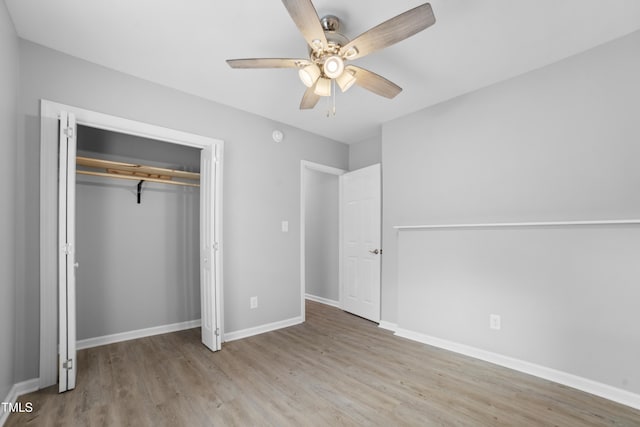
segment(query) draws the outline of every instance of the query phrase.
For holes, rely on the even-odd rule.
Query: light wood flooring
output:
[[[78,385],[75,390],[59,395],[54,387],[23,396],[20,401],[33,403],[34,413],[12,414],[5,426],[83,426],[228,426],[331,426],[335,425],[424,426],[640,426],[640,411],[635,410],[570,388],[453,353],[400,338],[370,322],[318,303],[307,302],[307,322],[300,325],[224,344],[222,352],[209,352],[200,342],[198,329],[157,336],[79,351]]]

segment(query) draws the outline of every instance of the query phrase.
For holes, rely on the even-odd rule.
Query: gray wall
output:
[[[79,125],[77,138],[78,150],[96,153],[102,158],[125,161],[131,160],[140,161],[146,164],[157,163],[165,167],[174,168],[187,171],[198,172],[200,167],[200,151],[197,149],[161,141],[130,135]]]
[[[224,299],[225,331],[230,332],[300,316],[299,263],[290,260],[299,259],[300,243],[300,161],[304,159],[345,169],[348,164],[348,149],[346,145],[256,116],[95,65],[25,41],[20,41],[21,83],[18,114],[20,142],[18,192],[25,194],[17,209],[22,219],[18,224],[19,240],[26,242],[21,255],[25,261],[17,273],[25,283],[19,292],[17,311],[24,313],[16,328],[23,361],[17,372],[18,380],[38,376],[39,316],[39,272],[36,264],[26,261],[38,259],[39,163],[39,99],[43,98],[92,110],[224,140],[225,144],[224,173]],[[275,128],[282,129],[286,135],[283,142],[274,144],[270,135]],[[259,309],[249,309],[250,296],[259,296]],[[289,233],[282,233],[279,226],[282,220],[289,220]]]
[[[0,210],[0,397],[3,401],[14,382],[15,293],[16,289],[15,264],[15,247],[16,243],[15,222],[16,150],[16,110],[18,79],[18,40],[4,2],[0,2],[0,162],[0,198],[3,202]]]
[[[339,176],[306,169],[304,173],[306,174],[305,237],[305,279],[306,293],[315,296],[335,301],[339,300],[339,273],[338,269],[339,257],[338,251],[339,239]]]
[[[199,189],[147,182],[143,184],[141,203],[137,204],[137,182],[78,175],[76,191],[76,242],[78,267],[77,274],[77,335],[79,340],[192,320],[200,319],[199,246]],[[200,150],[81,126],[78,131],[78,155],[198,172],[199,168]]]
[[[640,344],[637,338],[640,331],[640,316],[638,308],[640,264],[637,260],[640,249],[640,225],[623,226],[619,225],[497,229],[401,231],[399,241],[399,301],[398,324],[401,328],[523,360],[638,393],[640,389]],[[501,315],[501,331],[489,329],[489,314]]]
[[[382,136],[380,132],[378,135],[363,141],[349,145],[349,170],[352,171],[376,164],[381,163],[382,157]]]
[[[636,367],[640,354],[640,311],[630,306],[630,301],[640,301],[640,273],[637,266],[640,243],[638,226],[543,230],[471,230],[450,232],[402,231],[400,252],[394,225],[640,218],[639,165],[640,154],[640,85],[636,82],[640,71],[640,33],[636,33],[544,68],[399,119],[383,126],[384,199],[383,319],[415,331],[559,369],[625,389],[640,393],[640,378]],[[503,314],[503,332],[488,334],[488,314]]]

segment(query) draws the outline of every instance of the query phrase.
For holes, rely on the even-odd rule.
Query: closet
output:
[[[222,204],[224,141],[208,137],[41,99],[40,202],[40,389],[56,384],[60,393],[75,388],[77,369],[77,347],[88,347],[200,326],[202,344],[213,352],[221,349],[224,332],[222,307],[223,277]]]
[[[76,260],[79,266],[76,273],[77,341],[79,349],[124,339],[131,335],[144,335],[144,331],[173,325],[177,328],[196,327],[200,318],[199,235],[200,196],[199,186],[200,149],[82,126],[77,127],[76,196]]]

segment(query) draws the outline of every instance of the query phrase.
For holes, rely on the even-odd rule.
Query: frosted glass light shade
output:
[[[344,69],[344,63],[342,59],[338,56],[333,55],[326,59],[323,66],[323,69],[325,76],[331,79],[335,79],[343,73]]]
[[[308,87],[312,87],[320,75],[320,71],[319,67],[315,64],[311,64],[299,70],[299,76],[304,85]]]
[[[356,79],[354,75],[351,71],[347,70],[345,70],[341,75],[336,78],[336,81],[340,88],[342,92],[346,92],[356,81]]]
[[[346,59],[351,59],[355,57],[359,52],[357,48],[354,46],[355,47],[351,47],[344,55]]]
[[[316,86],[314,92],[317,95],[326,97],[331,96],[331,80],[323,77],[322,77],[317,80]]]

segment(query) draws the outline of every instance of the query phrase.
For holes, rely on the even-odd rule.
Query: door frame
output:
[[[306,319],[305,301],[306,289],[306,235],[305,231],[306,225],[306,203],[307,185],[306,172],[313,171],[334,175],[338,177],[349,171],[309,161],[301,160],[301,172],[300,179],[301,185],[300,208],[300,272],[301,294],[301,316],[303,323]],[[342,250],[340,242],[338,249],[338,276],[339,300],[341,300],[342,284],[341,285],[342,275]],[[339,243],[342,238],[341,203],[341,196],[342,188],[338,181],[339,194],[338,192],[339,213]]]
[[[58,333],[57,328],[58,303],[57,299],[58,289],[58,134],[58,122],[60,110],[75,114],[77,124],[201,149],[209,147],[216,149],[217,163],[215,178],[215,204],[212,212],[218,249],[214,254],[215,265],[216,315],[222,338],[224,329],[223,318],[223,268],[222,258],[223,250],[222,227],[222,198],[223,156],[224,142],[220,140],[87,110],[42,99],[40,107],[40,157],[40,355],[39,387],[43,388],[56,384],[58,373]]]

